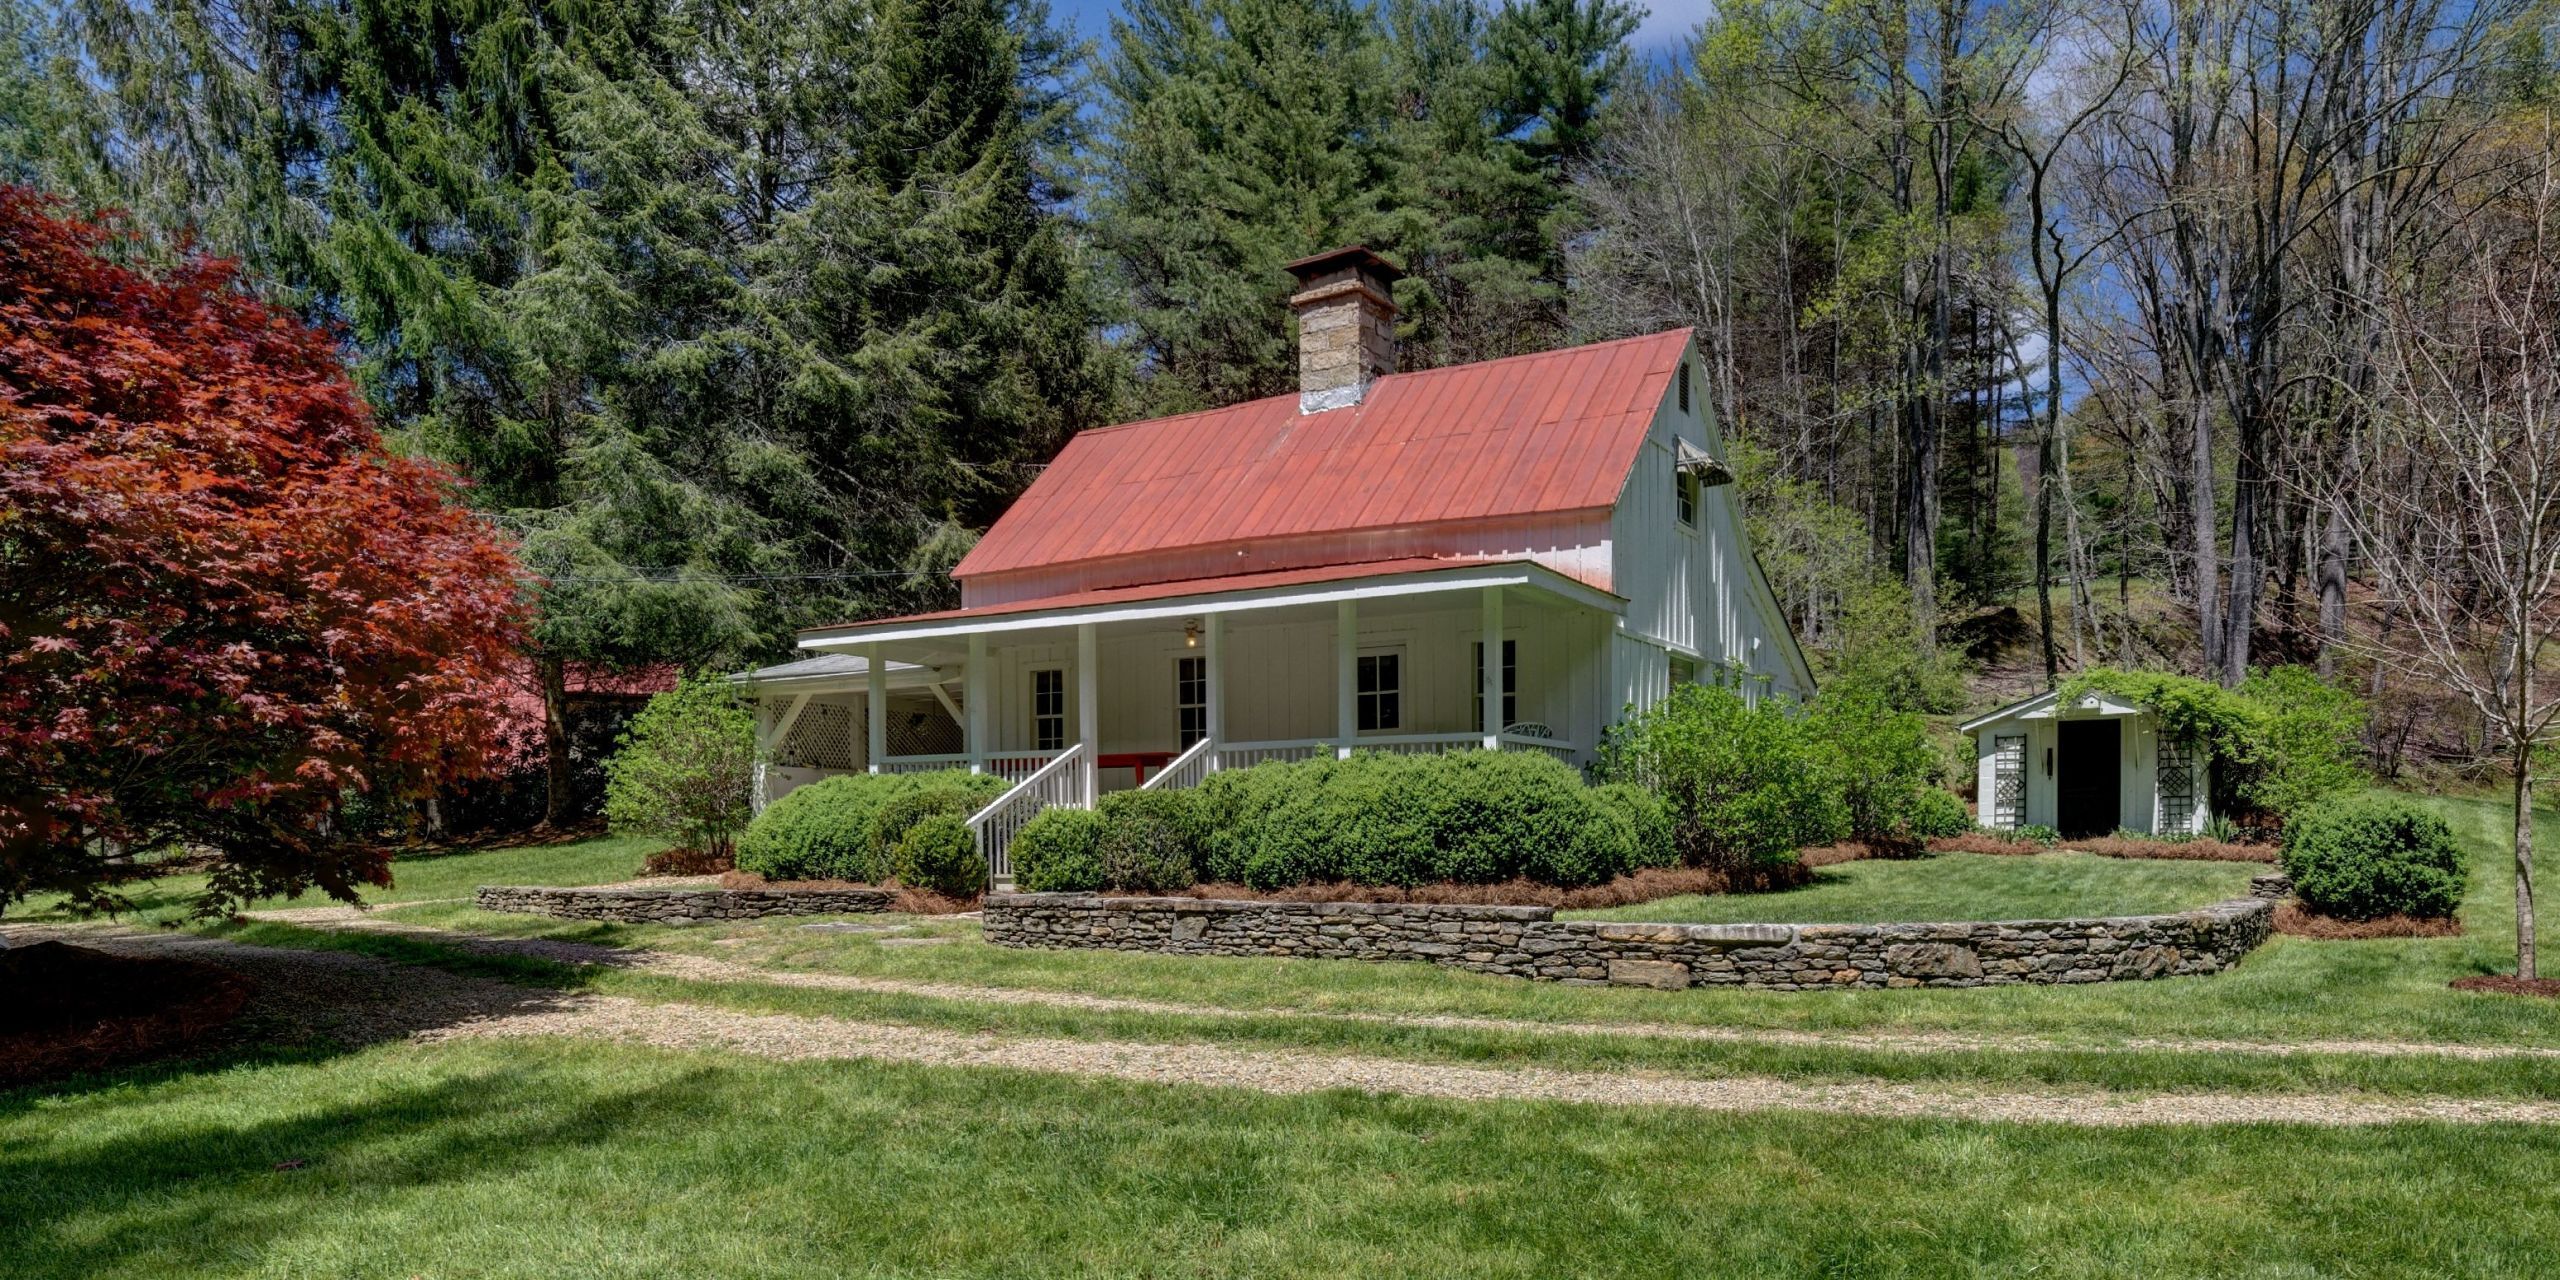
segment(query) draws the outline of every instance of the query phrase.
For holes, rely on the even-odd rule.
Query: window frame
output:
[[[1067,722],[1069,709],[1065,666],[1060,665],[1033,667],[1028,673],[1029,685],[1028,707],[1033,751],[1064,751],[1067,746]],[[1043,712],[1043,677],[1054,677],[1056,709],[1054,713]],[[1044,731],[1044,721],[1055,721],[1054,738]]]
[[[1363,648],[1355,653],[1353,683],[1355,710],[1354,728],[1356,733],[1397,733],[1402,731],[1401,703],[1404,647],[1398,645]],[[1364,682],[1374,683],[1372,676],[1382,662],[1389,665],[1392,682],[1365,689],[1361,687]]]
[[[1519,721],[1518,674],[1518,639],[1507,635],[1502,640],[1503,681],[1502,696],[1503,714],[1498,728],[1505,729]],[[1470,641],[1472,658],[1471,672],[1473,677],[1470,702],[1473,715],[1470,727],[1480,727],[1484,722],[1483,678],[1484,674],[1484,640],[1480,638]]]
[[[1695,476],[1674,463],[1674,512],[1677,523],[1684,529],[1695,531],[1698,527],[1702,493]]]
[[[1205,655],[1179,654],[1174,659],[1175,742],[1177,751],[1186,751],[1208,736],[1207,713],[1209,691]],[[1185,701],[1194,691],[1191,687],[1196,685],[1197,701]]]

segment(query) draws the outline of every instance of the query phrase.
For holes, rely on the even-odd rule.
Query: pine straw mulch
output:
[[[2560,998],[2560,979],[2550,978],[2525,979],[2510,975],[2477,975],[2454,980],[2448,985],[2456,990],[2497,994]]]
[[[236,1018],[254,990],[251,980],[229,970],[182,959],[124,957],[53,940],[0,950],[0,1088],[104,1068],[177,1050],[197,1041]]]
[[[1977,831],[1956,836],[1935,838],[1927,842],[1930,852],[1963,852],[2003,856],[2027,856],[2050,852],[2082,852],[2098,856],[2128,859],[2209,861],[2273,864],[2279,859],[2274,845],[2240,844],[2200,838],[2183,841],[2126,838],[2110,836],[2069,840],[2049,848],[2032,841],[2006,840]]]
[[[2341,919],[2311,911],[2298,901],[2288,900],[2277,905],[2272,925],[2277,932],[2292,936],[2326,940],[2361,940],[2391,938],[2423,938],[2460,936],[2464,930],[2456,917],[2416,917],[2398,914],[2359,921]]]
[[[735,868],[733,855],[712,853],[687,847],[664,850],[647,856],[640,872],[641,877],[714,875],[730,872]]]

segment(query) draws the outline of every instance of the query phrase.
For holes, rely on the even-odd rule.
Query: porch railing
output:
[[[1322,739],[1297,739],[1234,743],[1215,748],[1218,769],[1240,769],[1267,762],[1305,760],[1331,753],[1333,747],[1329,741]]]
[[[1009,882],[1012,876],[1009,857],[1010,842],[1039,811],[1052,806],[1085,807],[1090,783],[1091,761],[1080,743],[1057,754],[967,821],[987,862],[990,884]]]
[[[1196,787],[1219,766],[1219,752],[1213,740],[1204,737],[1165,765],[1139,785],[1141,790],[1157,789],[1168,790]]]
[[[883,757],[878,772],[892,774],[901,774],[970,768],[974,762],[984,771],[1016,785],[1055,759],[1060,752],[1017,752],[1002,754],[992,754],[976,759],[966,753]]]
[[[936,771],[957,768],[966,769],[970,763],[970,758],[966,753],[882,757],[877,763],[877,773],[900,774]]]

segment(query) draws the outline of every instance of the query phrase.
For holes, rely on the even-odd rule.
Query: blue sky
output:
[[[1709,12],[1712,0],[1654,0],[1633,41],[1639,57],[1649,60],[1672,50]],[[1120,9],[1120,0],[1051,0],[1055,18],[1062,23],[1071,22],[1079,35],[1099,40],[1108,40],[1108,19]]]

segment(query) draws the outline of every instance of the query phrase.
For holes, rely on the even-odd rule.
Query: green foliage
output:
[[[652,699],[626,726],[614,755],[605,761],[606,816],[616,834],[661,836],[717,856],[729,856],[737,833],[749,824],[756,758],[753,719],[725,679],[696,675]]]
[[[1917,714],[1895,711],[1874,695],[1855,689],[1826,688],[1811,706],[1809,729],[1825,751],[1847,815],[1848,831],[1853,838],[1873,842],[1904,842],[1921,837],[1912,828],[1924,794],[1938,794],[1932,784],[1939,760],[1925,723]]]
[[[1935,787],[1925,787],[1914,797],[1903,829],[1910,838],[1921,840],[1957,836],[1972,829],[1972,818],[1963,801],[1952,793]]]
[[[1833,670],[1823,684],[1824,691],[1867,698],[1893,709],[1943,715],[1961,709],[1968,694],[1965,669],[1954,651],[1927,641],[1914,612],[1910,592],[1898,580],[1872,575],[1846,594],[1836,628]]]
[[[992,788],[965,789],[954,787],[934,787],[906,792],[895,796],[883,805],[871,828],[875,865],[890,866],[895,846],[916,824],[931,816],[957,816],[965,819],[991,798],[986,792],[1002,793]]]
[[[1025,892],[1092,891],[1104,888],[1104,870],[1097,851],[1106,821],[1101,813],[1093,810],[1052,806],[1037,813],[1016,832],[1008,851],[1017,887]]]
[[[1669,698],[1615,726],[1605,738],[1597,771],[1606,780],[1642,784],[1662,797],[1681,864],[1738,873],[1792,861],[1798,848],[1833,843],[1848,833],[1849,817],[1830,755],[1801,708],[1779,697],[1750,702],[1731,689],[1696,684],[1676,688]]]
[[[1647,789],[1627,783],[1606,783],[1593,788],[1593,795],[1626,828],[1624,837],[1632,851],[1628,870],[1676,865],[1678,860],[1670,819],[1660,799]]]
[[[769,805],[737,843],[738,868],[778,880],[833,879],[875,882],[893,873],[884,856],[893,842],[879,834],[896,801],[922,793],[956,793],[970,798],[972,809],[1002,795],[1007,785],[995,775],[946,770],[911,774],[843,774],[795,789]]]
[[[1131,792],[1106,797],[1101,812],[1104,821],[1094,850],[1104,888],[1140,892],[1160,892],[1186,888],[1198,881],[1190,810],[1178,792]]]
[[[2462,900],[2468,872],[2446,821],[2409,801],[2393,797],[2356,796],[2322,801],[2296,813],[2285,829],[2281,861],[2299,899],[2318,912],[2343,919],[2360,920],[2395,914],[2428,917],[2452,916]]]
[[[1100,66],[1093,227],[1130,300],[1127,333],[1144,371],[1146,406],[1162,413],[1201,408],[1292,390],[1296,371],[1285,262],[1355,241],[1378,249],[1409,272],[1397,291],[1405,364],[1414,368],[1552,348],[1564,338],[1565,246],[1582,222],[1571,196],[1572,168],[1586,158],[1626,63],[1634,13],[1619,0],[1527,0],[1494,8],[1474,0],[1133,0],[1122,7]]]
[[[940,811],[920,818],[892,846],[888,870],[901,884],[958,897],[976,896],[986,889],[986,862],[962,816]]]
[[[2065,682],[2059,692],[2066,705],[2092,694],[2105,694],[2151,711],[2164,737],[2182,738],[2198,744],[2211,756],[2215,812],[2262,811],[2286,818],[2319,800],[2365,785],[2365,774],[2357,759],[2365,712],[2361,700],[2324,682],[2306,668],[2284,667],[2254,674],[2236,691],[2210,681],[2164,672],[2096,667]]]
[[[2030,843],[2049,848],[2059,843],[2061,838],[2057,828],[2044,824],[2022,824],[2012,831],[1998,834],[2007,839],[2022,843]]]
[[[1658,813],[1645,797],[1585,785],[1574,770],[1540,753],[1463,751],[1436,755],[1357,753],[1352,758],[1269,764],[1216,774],[1192,794],[1202,869],[1213,879],[1238,881],[1262,889],[1329,881],[1408,886],[1435,882],[1488,883],[1522,877],[1567,887],[1602,882],[1642,865],[1660,864],[1667,841]]]

